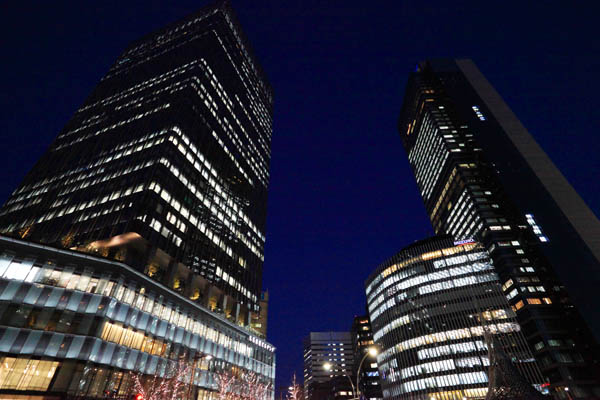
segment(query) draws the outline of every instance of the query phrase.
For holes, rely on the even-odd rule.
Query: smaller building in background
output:
[[[352,389],[350,380],[354,381],[352,374],[354,366],[354,354],[350,332],[312,332],[303,340],[304,355],[303,353],[304,367],[303,375],[304,381],[304,395],[306,400],[321,400],[333,398],[352,398]],[[331,380],[339,377],[340,379]]]
[[[360,376],[358,380],[358,389],[367,400],[377,400],[383,398],[379,376],[378,367],[376,359],[367,355],[370,348],[374,346],[373,335],[370,321],[368,315],[354,317],[351,332],[353,344],[354,356],[356,360],[353,375],[357,376],[360,371]],[[364,359],[362,367],[358,364]]]
[[[482,245],[471,240],[456,242],[449,236],[440,236],[417,242],[401,251],[377,268],[366,281],[366,291],[369,315],[372,325],[374,342],[379,348],[378,364],[384,399],[443,399],[448,400],[483,399],[487,395],[489,362],[488,351],[488,340],[484,339],[484,333],[488,332],[500,343],[520,373],[531,385],[542,384],[541,374],[522,333],[514,312],[503,295],[492,261]]]

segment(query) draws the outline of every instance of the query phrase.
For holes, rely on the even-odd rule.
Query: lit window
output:
[[[524,306],[524,302],[521,300],[517,302],[513,307],[515,310],[519,310],[520,309]]]

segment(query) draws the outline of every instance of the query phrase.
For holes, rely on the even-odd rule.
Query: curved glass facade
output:
[[[489,363],[487,346],[483,335],[486,330],[496,335],[523,375],[532,383],[539,384],[542,379],[511,308],[502,294],[499,281],[487,252],[479,243],[468,240],[455,243],[451,237],[438,237],[414,243],[383,263],[366,281],[366,293],[374,340],[381,350],[378,361],[384,398],[405,399],[484,399],[487,392]]]
[[[107,394],[126,395],[130,393],[131,371],[161,376],[169,364],[185,356],[191,360],[197,356],[204,356],[196,365],[194,380],[198,390],[198,398],[210,398],[215,386],[213,372],[232,367],[240,367],[259,373],[265,381],[272,382],[275,374],[274,347],[250,332],[177,294],[124,264],[73,252],[0,237],[0,393],[20,391],[92,397],[101,397]]]

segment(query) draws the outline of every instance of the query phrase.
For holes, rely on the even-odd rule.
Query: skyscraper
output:
[[[600,336],[600,308],[594,292],[600,283],[600,222],[562,175],[477,68],[471,60],[444,60],[422,61],[410,76],[399,122],[399,131],[434,230],[439,234],[450,234],[459,239],[474,237],[481,241],[489,252],[502,283],[503,290],[513,309],[546,379],[552,384],[552,390],[562,394],[569,387],[571,397],[578,398],[600,394],[598,345],[588,325]]]
[[[125,396],[132,393],[132,371],[165,377],[174,360],[185,359],[194,367],[194,383],[184,397],[206,399],[214,397],[215,373],[233,368],[253,371],[264,381],[273,384],[275,373],[275,349],[251,328],[252,314],[259,310],[261,288],[272,125],[272,93],[227,0],[220,0],[181,20],[132,43],[117,60],[0,210],[0,255],[0,393],[39,396]]]
[[[456,242],[449,236],[441,236],[419,241],[405,248],[378,267],[365,282],[369,314],[373,328],[373,338],[381,351],[378,360],[384,399],[479,399],[487,396],[489,363],[486,332],[495,337],[510,356],[526,382],[541,387],[542,377],[523,335],[515,314],[502,294],[499,280],[488,254],[481,244],[470,240]]]
[[[1,209],[0,214],[0,232],[25,239],[98,254],[119,260],[164,283],[193,300],[198,300],[244,325],[250,322],[248,310],[257,311],[261,293],[267,195],[272,127],[272,91],[239,26],[227,1],[218,1],[193,15],[132,43],[120,56]]]
[[[352,396],[352,389],[350,380],[354,365],[354,356],[350,332],[312,332],[303,340],[304,358],[303,382],[305,398],[309,400],[316,400],[329,397],[332,387],[344,387],[345,396]]]

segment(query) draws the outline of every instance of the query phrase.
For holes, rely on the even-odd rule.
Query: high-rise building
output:
[[[459,239],[475,238],[484,244],[492,258],[503,288],[546,379],[551,383],[551,389],[566,398],[567,387],[572,398],[600,395],[600,379],[598,346],[589,326],[600,336],[600,310],[595,292],[600,283],[600,222],[562,175],[471,60],[442,59],[421,62],[410,76],[399,122],[399,131],[427,211],[436,234],[450,234]]]
[[[319,400],[330,396],[333,387],[344,387],[345,396],[352,397],[351,386],[354,363],[354,355],[351,336],[349,332],[311,332],[303,341],[303,347],[304,351],[303,358],[304,365],[303,380],[305,399],[310,400]],[[335,378],[335,382],[329,382]]]
[[[227,1],[219,1],[188,17],[132,43],[121,55],[0,210],[0,232],[32,241],[95,253],[122,261],[193,299],[201,301],[243,324],[250,323],[248,310],[258,311],[261,290],[272,127],[272,91],[239,26]]]
[[[258,313],[261,295],[266,209],[272,127],[272,91],[227,0],[219,0],[191,15],[132,43],[120,56],[0,210],[0,256],[0,342],[1,350],[0,392],[24,395],[88,396],[127,395],[131,389],[133,371],[164,376],[172,361],[185,357],[196,366],[195,388],[186,393],[197,399],[214,397],[215,372],[232,368],[250,369],[272,384],[275,372],[274,348],[251,328],[252,313]]]
[[[374,348],[373,334],[371,325],[368,314],[361,316],[355,316],[353,322],[351,330],[355,363],[354,368],[353,375],[356,376],[360,374],[360,376],[357,380],[358,384],[357,390],[368,400],[377,400],[383,398],[377,362],[376,358],[369,354],[369,349]]]
[[[487,333],[496,337],[526,381],[541,388],[542,377],[518,324],[515,314],[501,291],[500,282],[487,252],[480,243],[469,241],[454,242],[448,235],[419,241],[405,248],[381,265],[370,275],[365,284],[370,319],[373,327],[373,338],[381,352],[377,358],[384,399],[483,399],[487,395],[489,362]]]

